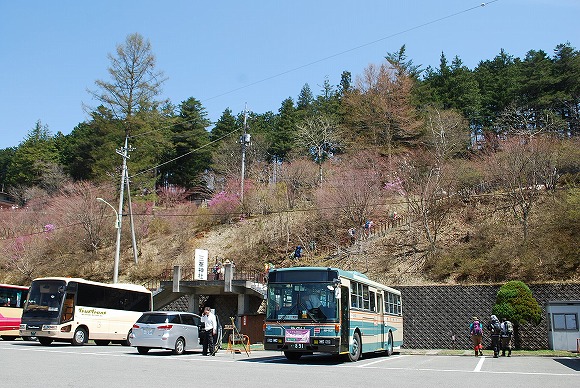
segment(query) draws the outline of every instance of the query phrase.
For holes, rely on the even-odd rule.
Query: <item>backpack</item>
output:
[[[499,321],[493,321],[492,324],[492,330],[494,334],[500,334],[501,332],[501,326]]]
[[[513,333],[513,324],[508,320],[507,319],[504,323],[505,333],[506,335],[511,336]]]
[[[475,321],[472,323],[471,334],[472,335],[482,335],[483,333],[483,331],[479,322],[480,321]]]

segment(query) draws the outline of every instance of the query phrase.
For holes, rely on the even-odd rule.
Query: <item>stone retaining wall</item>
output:
[[[471,349],[471,344],[468,329],[472,317],[477,316],[486,326],[489,321],[492,308],[495,303],[497,293],[501,285],[475,285],[471,286],[406,286],[396,287],[402,292],[404,323],[404,348],[412,348],[440,349],[444,348]],[[548,348],[548,326],[545,308],[548,301],[563,300],[580,300],[580,284],[529,284],[532,294],[542,308],[543,313],[542,320],[539,325],[525,324],[520,326],[517,342],[520,349],[535,350]],[[484,329],[484,346],[489,347],[490,343],[489,333]]]

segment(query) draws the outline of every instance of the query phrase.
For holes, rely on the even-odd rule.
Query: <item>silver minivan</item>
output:
[[[130,336],[129,335],[131,346],[136,347],[140,354],[146,354],[151,349],[167,349],[172,350],[172,353],[178,355],[182,354],[186,351],[202,349],[202,344],[199,337],[199,333],[201,322],[201,317],[196,314],[187,312],[165,311],[153,311],[144,313],[133,326]]]

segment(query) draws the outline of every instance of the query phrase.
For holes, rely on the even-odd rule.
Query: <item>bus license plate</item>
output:
[[[305,344],[299,343],[294,343],[289,346],[293,349],[305,349]]]

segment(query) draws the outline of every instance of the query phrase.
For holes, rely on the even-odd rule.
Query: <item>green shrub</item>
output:
[[[527,285],[520,281],[509,281],[501,287],[497,294],[496,303],[491,311],[499,318],[505,318],[516,324],[520,324],[530,322],[537,324],[540,322],[542,315],[541,307],[533,296],[531,291]]]

